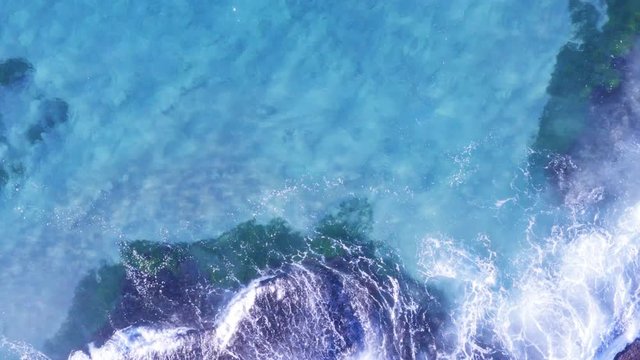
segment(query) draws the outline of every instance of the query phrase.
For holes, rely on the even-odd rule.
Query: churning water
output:
[[[600,32],[619,17],[615,9],[635,1],[486,0],[360,2],[275,0],[79,1],[0,1],[0,359],[611,359],[640,333],[640,54],[632,42],[628,51],[616,55],[616,91],[588,96],[588,129],[571,138],[571,147],[550,150],[536,145],[544,142],[541,119],[553,101],[552,80],[569,83],[572,75],[559,70],[564,45],[585,43],[575,9],[592,9]]]

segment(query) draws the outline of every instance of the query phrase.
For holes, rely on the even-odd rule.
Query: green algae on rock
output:
[[[200,276],[204,276],[213,285],[228,288],[244,285],[257,276],[261,270],[271,267],[276,267],[304,252],[306,248],[305,237],[292,231],[284,221],[277,219],[263,225],[254,220],[239,224],[233,229],[214,239],[201,240],[193,243],[163,244],[151,241],[135,241],[124,245],[122,253],[123,262],[128,270],[147,277],[156,277],[162,272],[167,272],[173,276],[182,277],[185,271],[197,271]],[[190,265],[188,270],[184,265]]]
[[[361,199],[353,199],[341,203],[337,211],[323,218],[310,236],[305,236],[291,229],[283,219],[275,219],[264,225],[258,223],[254,220],[239,224],[233,229],[214,239],[201,240],[193,243],[165,244],[141,240],[125,244],[122,253],[123,262],[127,268],[147,275],[156,276],[159,271],[164,270],[179,276],[183,263],[192,262],[200,273],[205,275],[213,284],[224,287],[231,287],[244,284],[259,275],[260,271],[269,268],[276,268],[286,263],[312,257],[332,258],[346,254],[344,249],[354,245],[363,245],[369,241],[367,237],[372,227],[372,215],[369,203]]]
[[[607,0],[608,21],[600,30],[598,26],[598,12],[592,4],[578,0],[570,0],[572,20],[576,27],[575,37],[563,47],[557,57],[557,63],[547,90],[550,98],[541,116],[539,132],[534,146],[536,150],[564,154],[568,152],[586,128],[589,115],[589,106],[595,94],[613,94],[621,84],[623,75],[620,66],[621,59],[628,55],[640,31],[640,2],[633,0]]]

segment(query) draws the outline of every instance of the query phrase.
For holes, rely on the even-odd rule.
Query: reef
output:
[[[44,142],[47,137],[55,136],[55,129],[68,121],[70,112],[68,103],[61,98],[48,96],[38,89],[28,80],[35,71],[34,66],[24,58],[9,58],[0,62],[0,86],[2,91],[0,99],[0,191],[10,183],[19,188],[28,170],[26,164],[30,163],[28,158],[34,151],[37,145]],[[31,108],[36,108],[35,116],[31,116]]]
[[[123,243],[121,249],[121,263],[103,266],[87,275],[78,285],[67,320],[46,346],[46,353],[54,359],[65,358],[75,349],[90,354],[92,349],[111,346],[117,349],[132,347],[128,342],[143,338],[143,330],[161,332],[165,329],[188,329],[172,340],[182,344],[170,354],[148,353],[144,356],[171,358],[177,354],[215,358],[263,358],[269,354],[301,358],[334,359],[366,350],[367,343],[377,336],[381,353],[387,358],[411,359],[420,356],[432,356],[446,345],[435,334],[448,321],[440,294],[408,276],[397,257],[382,244],[369,238],[372,221],[371,206],[363,199],[352,199],[345,202],[319,222],[309,235],[294,231],[280,218],[264,224],[248,221],[214,239],[171,244],[142,240]],[[237,302],[246,312],[238,320],[231,314]],[[127,338],[127,346],[117,343]]]
[[[0,62],[0,87],[8,88],[23,83],[30,75],[34,70],[33,66],[26,59],[20,58],[10,58]],[[9,182],[11,177],[18,175],[24,170],[20,163],[15,161],[8,154],[11,147],[10,141],[5,134],[7,130],[3,121],[2,115],[0,112],[0,190]]]
[[[11,58],[0,62],[0,86],[9,86],[14,85],[22,81],[28,77],[33,70],[33,66],[25,59],[21,58]]]

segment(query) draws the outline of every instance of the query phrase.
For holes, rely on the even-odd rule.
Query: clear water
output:
[[[0,56],[28,58],[36,70],[28,84],[0,91],[0,108],[7,145],[0,150],[5,163],[21,164],[24,174],[11,177],[0,198],[0,348],[12,356],[36,353],[64,322],[78,281],[89,269],[118,259],[119,243],[124,240],[190,241],[212,237],[244,220],[283,217],[296,228],[307,229],[328,207],[351,195],[368,197],[374,208],[374,235],[396,249],[415,278],[441,284],[455,301],[456,349],[444,357],[469,357],[482,327],[490,324],[495,338],[517,358],[585,358],[606,355],[620,319],[635,317],[635,283],[626,271],[636,263],[638,211],[629,209],[637,199],[628,196],[596,230],[591,221],[572,222],[583,203],[562,204],[552,193],[531,187],[527,161],[547,97],[545,92],[559,48],[570,39],[572,29],[566,1],[404,1],[400,2],[288,1],[167,1],[154,3],[123,1],[0,1]],[[43,135],[42,142],[30,143],[24,135],[37,119],[41,102],[56,97],[69,103],[70,119]],[[638,148],[630,142],[628,162],[632,164]],[[593,188],[576,186],[578,195],[593,194]],[[626,340],[633,339],[636,330],[626,327]]]

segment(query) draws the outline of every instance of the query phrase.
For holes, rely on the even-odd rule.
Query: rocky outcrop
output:
[[[310,234],[304,235],[291,229],[284,221],[277,219],[263,225],[249,220],[217,238],[188,243],[165,244],[149,241],[134,241],[122,245],[122,264],[105,266],[88,274],[78,287],[66,322],[47,346],[47,354],[54,359],[65,358],[74,349],[77,358],[84,358],[84,354],[101,357],[100,351],[117,352],[124,358],[233,358],[254,359],[284,356],[288,359],[307,358],[333,359],[363,351],[375,337],[376,348],[384,358],[413,358],[432,357],[445,347],[437,332],[448,320],[438,293],[408,276],[394,253],[368,237],[372,219],[371,208],[366,201],[355,199],[345,202],[323,219]],[[185,334],[165,340],[177,344],[171,354],[156,354],[150,345],[142,355],[129,351],[144,341],[144,333],[171,334],[177,332]]]

